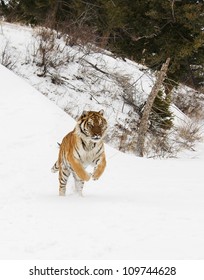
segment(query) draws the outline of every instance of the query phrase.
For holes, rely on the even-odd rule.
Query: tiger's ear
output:
[[[84,110],[81,116],[82,117],[83,117],[87,116],[88,112],[89,111]]]
[[[104,113],[104,110],[102,108],[98,113],[102,115],[103,117]]]

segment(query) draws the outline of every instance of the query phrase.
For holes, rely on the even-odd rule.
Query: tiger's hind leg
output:
[[[69,168],[68,170],[65,166],[64,168],[64,165],[60,165],[59,168],[59,195],[61,196],[65,196],[66,192],[66,189],[67,181],[70,175],[70,173]]]
[[[75,189],[76,193],[80,195],[80,196],[84,196],[82,194],[84,183],[85,182],[78,178],[79,177],[75,174],[73,174],[73,175],[75,182]]]

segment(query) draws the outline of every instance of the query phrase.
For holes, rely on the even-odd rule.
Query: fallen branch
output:
[[[103,74],[107,75],[108,77],[109,75],[110,74],[106,72],[97,67],[96,63],[95,65],[92,63],[84,59],[83,60],[90,65],[96,70],[102,73]]]

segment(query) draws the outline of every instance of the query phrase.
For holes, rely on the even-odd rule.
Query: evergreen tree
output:
[[[13,0],[7,1],[1,0],[0,5],[1,9],[8,17],[29,23],[36,24],[45,24],[48,20],[51,27],[57,28],[64,25],[76,25],[81,28],[85,25],[94,29],[105,47],[122,56],[128,57],[146,65],[154,70],[158,70],[167,57],[172,58],[168,72],[169,81],[182,82],[196,86],[203,78],[202,74],[204,62],[204,34],[203,30],[204,24],[204,4],[203,0],[128,0],[27,0]],[[169,89],[175,84],[173,82]]]
[[[161,128],[164,130],[167,130],[171,128],[173,124],[173,115],[170,109],[171,100],[169,95],[165,95],[165,93],[161,90],[160,90],[157,95],[154,101],[152,108],[151,114],[150,116],[151,126],[153,130],[157,130]]]
[[[120,50],[123,51],[125,56],[129,56],[133,58],[138,62],[142,62],[153,69],[158,70],[167,57],[171,57],[171,64],[168,72],[168,76],[171,80],[180,81],[185,81],[193,85],[192,65],[203,65],[204,59],[204,45],[203,47],[204,35],[203,29],[204,23],[204,4],[200,2],[184,1],[179,1],[173,0],[169,1],[157,0],[145,0],[143,1],[126,1],[124,5],[126,5],[125,29],[122,28],[120,31],[122,35],[116,44],[118,44]]]

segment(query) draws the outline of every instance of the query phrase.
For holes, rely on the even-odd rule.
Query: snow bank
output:
[[[1,125],[0,150],[0,221],[1,225],[0,238],[0,259],[196,259],[204,257],[204,250],[203,238],[204,234],[203,173],[203,158],[198,155],[196,159],[158,160],[138,158],[120,153],[106,145],[107,160],[108,164],[105,172],[101,179],[95,182],[91,181],[86,183],[84,191],[84,198],[73,195],[70,181],[69,191],[66,197],[59,197],[57,176],[51,173],[50,169],[57,156],[58,150],[56,142],[61,140],[64,135],[75,126],[75,122],[56,106],[25,82],[5,68],[0,65],[0,121]]]

